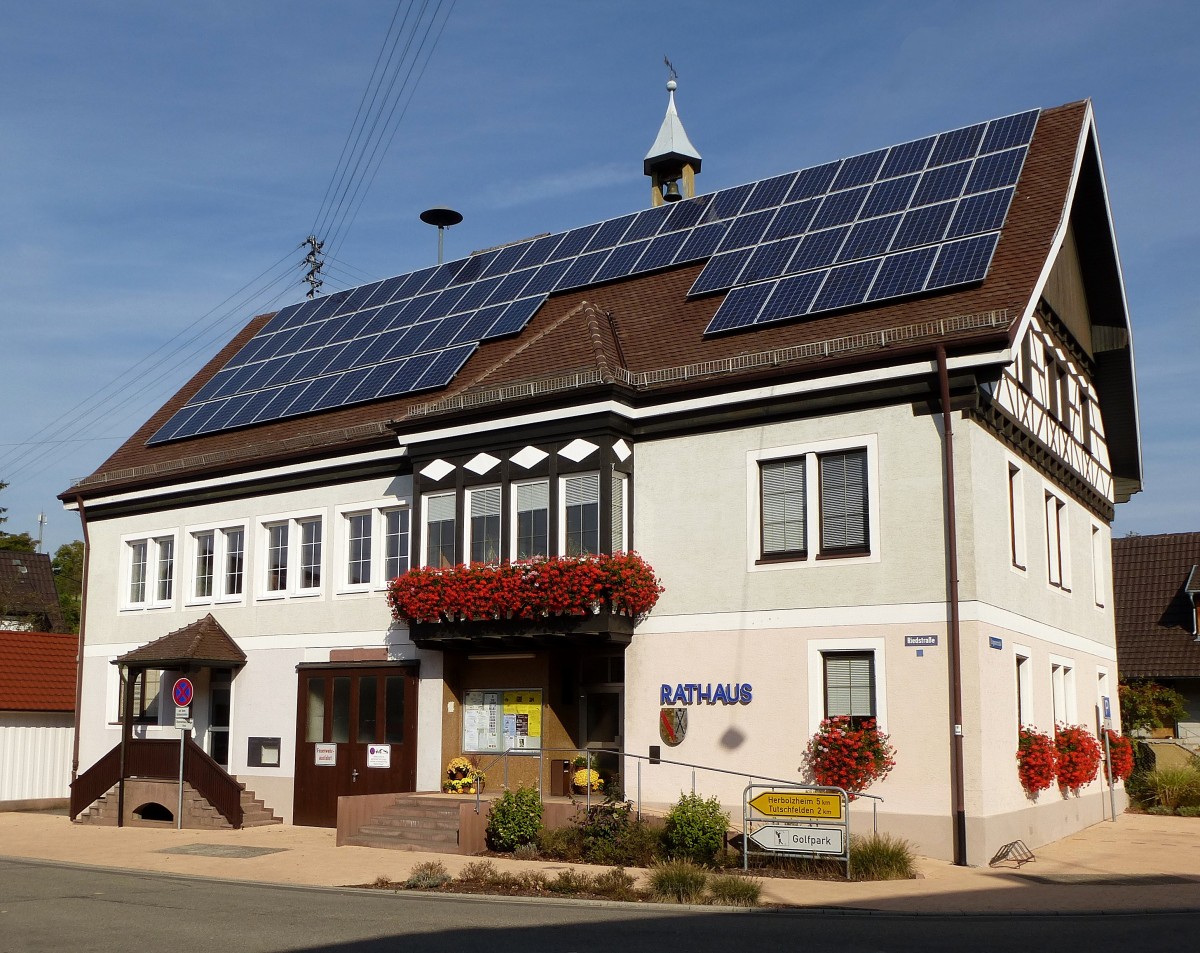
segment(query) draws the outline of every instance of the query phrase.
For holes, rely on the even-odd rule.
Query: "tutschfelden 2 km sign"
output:
[[[835,858],[843,862],[849,879],[849,830],[848,794],[842,788],[819,786],[750,784],[745,788],[743,800],[743,867],[748,870],[750,853],[808,855]]]

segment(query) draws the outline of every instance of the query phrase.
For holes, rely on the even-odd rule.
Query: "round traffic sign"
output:
[[[172,692],[173,699],[177,707],[183,708],[189,706],[193,699],[194,692],[192,682],[187,677],[181,677],[174,684]]]

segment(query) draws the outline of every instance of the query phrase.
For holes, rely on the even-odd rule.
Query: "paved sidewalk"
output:
[[[1036,860],[1020,868],[957,867],[941,861],[919,859],[920,880],[881,883],[821,882],[765,878],[763,901],[802,907],[884,911],[896,913],[961,913],[965,914],[1200,911],[1200,819],[1127,814],[1035,851]],[[114,828],[72,824],[64,815],[0,813],[0,856],[278,884],[340,886],[368,883],[380,876],[402,882],[416,863],[440,859],[453,875],[473,857],[334,846],[334,831],[281,825],[236,831],[171,830],[152,828]],[[576,864],[494,860],[498,867],[509,870],[540,869],[551,874]]]

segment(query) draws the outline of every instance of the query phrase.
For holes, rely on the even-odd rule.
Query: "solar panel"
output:
[[[283,308],[151,438],[151,444],[448,383],[480,341],[521,332],[549,294],[707,259],[688,296],[729,291],[705,333],[723,331],[980,281],[987,273],[1038,120],[1036,109],[566,231],[528,240]]]

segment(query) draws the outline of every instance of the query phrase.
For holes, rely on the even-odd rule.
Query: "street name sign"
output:
[[[751,840],[765,850],[776,851],[841,855],[844,851],[844,828],[840,826],[828,826],[768,825],[755,830],[749,835]]]
[[[749,806],[763,816],[774,818],[809,819],[818,820],[823,819],[838,820],[842,819],[842,797],[836,793],[793,791],[769,791],[759,794],[749,801]]]

